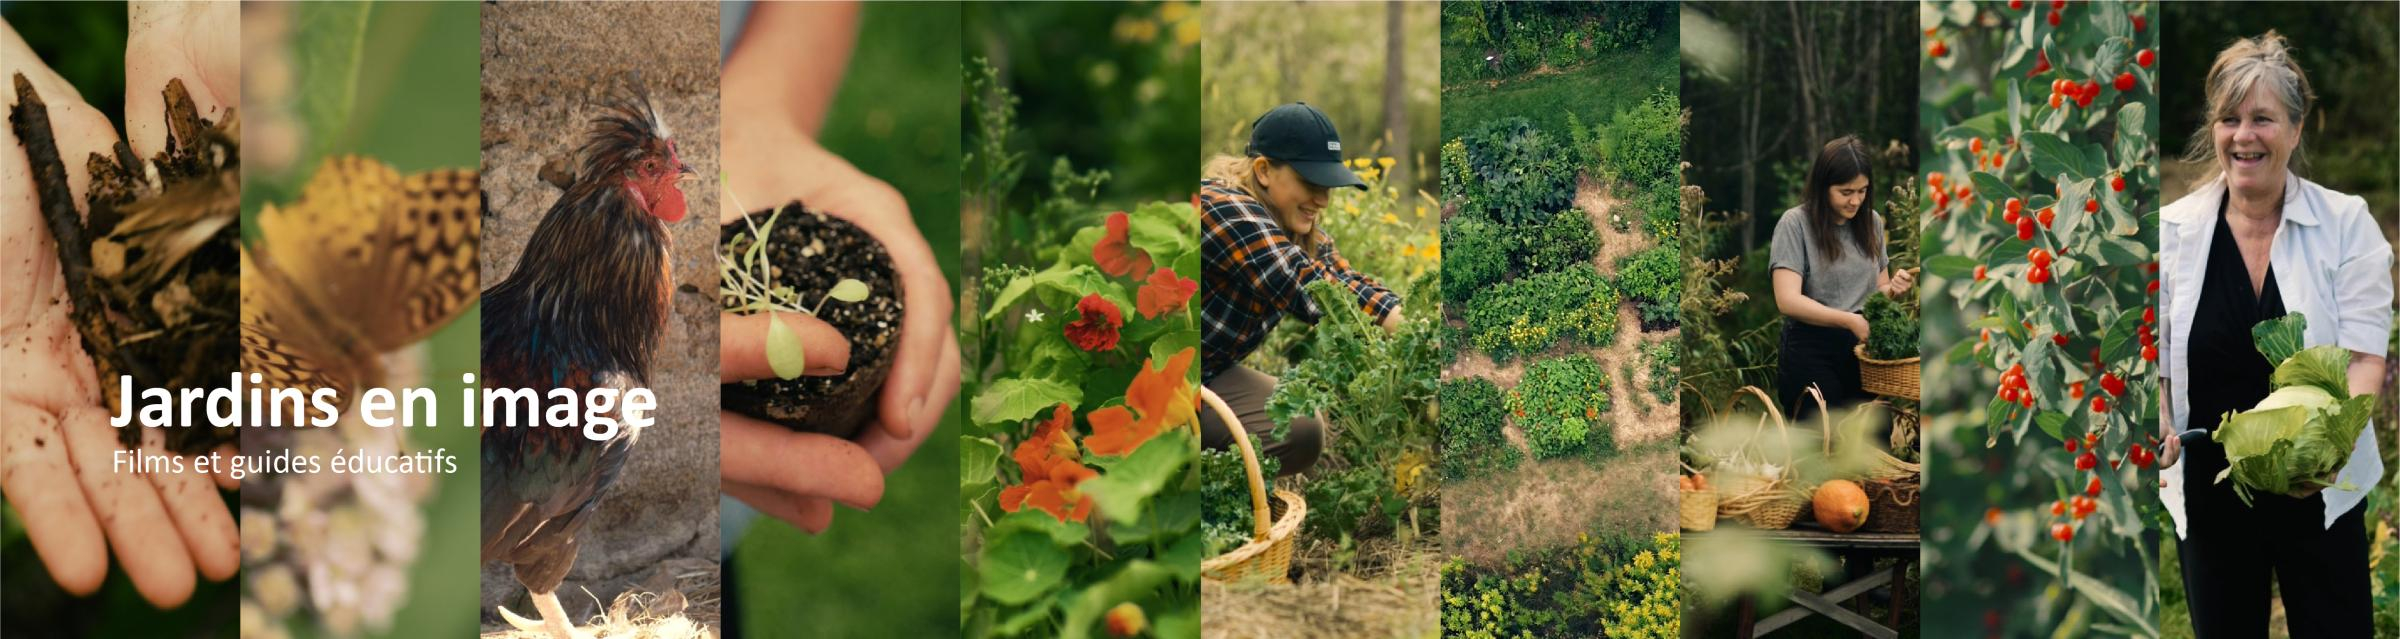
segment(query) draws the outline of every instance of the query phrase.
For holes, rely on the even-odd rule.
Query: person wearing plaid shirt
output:
[[[1324,314],[1303,291],[1308,283],[1329,279],[1355,292],[1362,309],[1388,330],[1401,324],[1400,296],[1352,269],[1317,223],[1333,188],[1367,186],[1341,161],[1339,136],[1323,113],[1301,102],[1277,107],[1253,122],[1251,143],[1244,157],[1221,156],[1209,162],[1198,198],[1201,221],[1203,271],[1201,301],[1203,384],[1225,401],[1264,453],[1278,458],[1284,476],[1305,471],[1317,461],[1326,437],[1320,418],[1292,418],[1286,437],[1272,438],[1275,425],[1264,407],[1278,379],[1240,364],[1287,315],[1312,324]],[[1201,412],[1205,446],[1222,449],[1232,445],[1232,431],[1211,411]]]

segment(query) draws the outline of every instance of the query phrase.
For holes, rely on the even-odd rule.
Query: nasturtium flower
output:
[[[1093,247],[1093,259],[1102,271],[1112,276],[1131,276],[1138,280],[1147,277],[1152,267],[1151,257],[1140,249],[1131,246],[1129,240],[1130,218],[1126,212],[1118,211],[1109,215],[1104,222],[1105,236]]]
[[[1079,319],[1064,326],[1064,333],[1071,343],[1086,351],[1097,352],[1111,350],[1117,346],[1119,339],[1119,330],[1123,324],[1122,310],[1115,304],[1094,293],[1086,296],[1077,305]]]
[[[1034,435],[1019,444],[1011,456],[1019,464],[1023,477],[1023,484],[1005,487],[1000,494],[1000,505],[1005,512],[1016,512],[1028,506],[1047,512],[1063,521],[1082,522],[1089,516],[1094,504],[1092,499],[1076,490],[1076,484],[1097,476],[1096,472],[1080,463],[1080,452],[1074,440],[1072,430],[1073,416],[1069,405],[1061,403],[1054,410],[1052,418],[1040,425]]]
[[[1113,456],[1131,453],[1152,438],[1166,430],[1191,423],[1196,417],[1196,391],[1190,384],[1188,372],[1197,349],[1186,347],[1174,355],[1157,371],[1150,368],[1152,360],[1146,360],[1128,388],[1124,405],[1104,408],[1088,415],[1094,432],[1086,441],[1093,454]]]
[[[1197,281],[1180,277],[1171,267],[1157,269],[1137,291],[1137,309],[1143,318],[1152,319],[1181,308],[1197,290]]]

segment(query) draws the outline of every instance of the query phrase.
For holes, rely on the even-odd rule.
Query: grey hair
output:
[[[2205,117],[2188,143],[2182,160],[2206,165],[2208,169],[2195,184],[2203,184],[2217,178],[2221,172],[2213,140],[2213,128],[2216,122],[2232,114],[2254,89],[2265,90],[2283,106],[2290,122],[2299,131],[2316,99],[2307,76],[2290,53],[2291,48],[2284,37],[2273,29],[2256,37],[2238,39],[2218,54],[2208,73],[2205,88],[2207,99]],[[2296,144],[2287,164],[2296,174],[2306,167],[2301,145]]]

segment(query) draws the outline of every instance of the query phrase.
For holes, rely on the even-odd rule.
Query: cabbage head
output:
[[[2214,479],[2218,484],[2233,478],[2237,495],[2250,504],[2254,493],[2284,494],[2312,487],[2330,487],[2346,461],[2373,408],[2374,395],[2350,396],[2346,378],[2351,352],[2336,345],[2300,349],[2306,317],[2296,314],[2261,324],[2254,329],[2254,341],[2269,361],[2279,361],[2270,380],[2273,392],[2250,410],[2228,413],[2211,435],[2225,450],[2229,466]]]

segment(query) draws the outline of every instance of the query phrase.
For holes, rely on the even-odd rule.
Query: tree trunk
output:
[[[1759,127],[1762,108],[1761,95],[1763,80],[1760,76],[1761,68],[1759,47],[1761,40],[1757,35],[1746,31],[1743,48],[1746,66],[1744,77],[1749,90],[1742,100],[1742,148],[1740,202],[1740,210],[1755,216],[1753,220],[1767,218],[1757,208],[1756,194],[1757,178],[1757,165],[1759,161]],[[1741,253],[1746,254],[1756,246],[1756,221],[1747,221],[1741,225]]]

